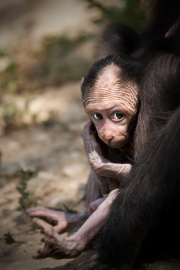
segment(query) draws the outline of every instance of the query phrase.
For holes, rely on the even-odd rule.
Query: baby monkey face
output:
[[[98,133],[98,135],[101,140],[112,148],[121,148],[129,139],[128,128],[130,124],[132,118],[135,113],[136,113],[136,108],[134,108],[134,114],[130,110],[129,112],[128,107],[123,104],[120,99],[109,100],[101,99],[101,101],[100,102],[96,101],[95,103],[89,103],[85,110],[88,116],[94,124]]]
[[[102,141],[108,145],[113,148],[121,148],[129,140],[129,136],[128,132],[132,117],[137,113],[138,99],[138,86],[134,82],[126,80],[128,81],[124,82],[121,78],[120,74],[120,69],[112,65],[107,67],[101,72],[96,81],[94,85],[84,99],[84,103],[85,111],[88,116],[94,124],[97,130],[99,137]]]

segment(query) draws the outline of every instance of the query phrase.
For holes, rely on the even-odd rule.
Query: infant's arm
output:
[[[103,156],[101,150],[100,146],[95,137],[91,127],[92,127],[92,123],[88,122],[85,126],[82,135],[86,152],[91,166],[97,175],[102,176],[113,178],[120,180],[126,175],[130,172],[132,165],[128,163],[123,164],[117,163],[113,163],[111,162]]]

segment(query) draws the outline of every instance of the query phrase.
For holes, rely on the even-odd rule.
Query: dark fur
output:
[[[96,61],[106,57],[106,56],[121,52],[127,55],[129,55],[133,53],[136,47],[139,37],[138,33],[132,28],[130,26],[120,23],[122,22],[118,22],[116,23],[112,23],[106,26],[105,29],[99,39],[96,46],[95,45],[94,60]]]
[[[165,38],[165,34],[171,26],[180,19],[180,1],[176,0],[153,0],[149,2],[151,6],[151,12],[149,20],[143,30],[135,40],[133,34],[133,47],[128,51],[122,51],[144,62],[147,67],[144,72],[144,76],[139,95],[140,108],[135,136],[135,162],[131,174],[123,180],[130,184],[126,189],[120,189],[116,198],[111,207],[109,216],[102,232],[99,238],[99,257],[102,264],[109,263],[109,267],[118,267],[118,269],[131,269],[137,258],[152,258],[159,255],[162,258],[164,254],[170,256],[170,251],[177,251],[180,241],[180,225],[178,212],[180,205],[180,127],[179,123],[180,115],[180,60],[178,56],[180,55],[180,23],[178,23],[177,30],[174,36],[170,38]],[[113,31],[114,23],[105,29],[102,36],[104,41],[113,35]],[[119,50],[123,49],[122,39],[126,38],[123,34],[119,39]],[[173,52],[174,56],[166,54]],[[112,31],[111,36],[107,35]],[[115,52],[118,46],[116,43]],[[109,46],[105,53],[108,53]],[[107,44],[112,44],[110,40]],[[110,48],[111,53],[114,48]],[[176,254],[180,255],[179,250]],[[115,32],[117,35],[117,28]]]
[[[144,244],[143,254],[146,253],[145,247],[151,251],[150,256],[155,248],[158,253],[162,251],[160,247],[162,243],[165,244],[169,234],[175,237],[171,240],[171,244],[177,241],[177,238],[180,234],[177,230],[177,223],[180,226],[177,213],[177,201],[179,209],[180,187],[180,127],[179,123],[180,115],[180,110],[179,106],[180,102],[180,57],[169,55],[163,55],[154,59],[146,69],[140,92],[140,99],[141,103],[136,132],[137,156],[131,174],[125,179],[130,185],[125,189],[118,191],[118,195],[112,204],[109,216],[100,238],[100,258],[103,263],[108,262],[114,267],[118,267],[123,270],[126,265],[127,269],[131,269],[131,265],[135,260],[141,248]],[[162,115],[167,112],[172,114],[171,117],[159,122],[157,118],[157,112]],[[148,238],[148,234],[157,235],[160,239],[159,243],[155,242],[153,246],[154,237]],[[173,214],[171,221],[167,217]],[[154,138],[154,132],[159,131]],[[141,141],[141,147],[137,146]],[[161,232],[162,237],[158,236]],[[155,234],[157,229],[159,233]],[[162,245],[164,249],[166,245]],[[173,209],[176,209],[175,214]],[[176,234],[173,233],[176,229]],[[163,228],[164,236],[162,233]]]
[[[161,258],[180,255],[178,248],[180,241],[180,224],[179,220],[180,196],[180,126],[179,122],[180,116],[180,57],[180,23],[178,23],[177,30],[173,37],[166,39],[165,35],[169,28],[180,19],[180,0],[152,0],[148,1],[151,7],[151,12],[149,20],[139,35],[132,29],[123,31],[123,24],[110,24],[104,31],[100,40],[101,44],[97,45],[96,59],[98,59],[98,51],[100,47],[99,57],[104,57],[109,54],[119,51],[143,61],[146,67],[139,95],[140,107],[137,126],[135,133],[135,163],[131,172],[124,180],[128,186],[123,189],[119,189],[116,198],[111,206],[109,215],[105,225],[98,239],[99,253],[99,259],[102,265],[109,264],[109,269],[116,266],[116,269],[126,270],[132,269],[135,262],[139,259],[145,258],[150,259],[159,257]],[[131,45],[128,43],[131,38]]]
[[[176,34],[171,38],[165,38],[165,34],[172,25],[177,22],[180,17],[180,0],[148,0],[151,7],[151,13],[148,21],[144,29],[140,34],[139,40],[137,46],[136,57],[143,59],[150,59],[159,52],[172,52],[180,55],[180,28],[180,24],[178,24],[178,28]]]
[[[104,58],[108,55],[116,53],[121,52],[127,55],[131,55],[136,58],[142,61],[147,62],[160,52],[164,52],[175,53],[180,55],[180,21],[178,24],[176,33],[173,37],[169,38],[165,38],[165,35],[169,28],[180,19],[180,0],[149,0],[150,9],[151,13],[148,21],[143,30],[138,33],[132,28],[119,22],[113,23],[108,24],[104,29],[95,47],[94,57],[95,61]]]

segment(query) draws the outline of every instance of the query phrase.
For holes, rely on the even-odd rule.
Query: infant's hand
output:
[[[41,232],[44,236],[43,240],[41,241],[45,243],[43,249],[37,251],[36,255],[32,256],[36,259],[39,259],[51,257],[57,259],[73,258],[79,255],[80,251],[76,249],[76,243],[70,242],[67,241],[67,238],[64,238],[58,234],[55,230],[53,226],[40,219],[36,218],[33,218],[33,222],[37,224],[39,226],[43,228]]]
[[[109,160],[103,157],[100,146],[96,139],[94,135],[92,123],[91,121],[86,124],[82,133],[82,135],[86,152],[91,166],[94,171],[99,175],[101,175],[103,169],[103,165],[110,161]]]

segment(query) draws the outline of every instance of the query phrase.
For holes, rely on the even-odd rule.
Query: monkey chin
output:
[[[110,146],[112,148],[116,148],[122,150],[120,149],[126,148],[128,141],[129,138],[128,137],[124,138],[124,136],[122,140],[114,141],[112,141],[112,140],[107,143],[109,147]]]
[[[125,147],[127,142],[124,143],[123,141],[123,143],[119,142],[109,142],[108,145],[109,146],[112,148],[116,149],[120,149],[120,150]]]

